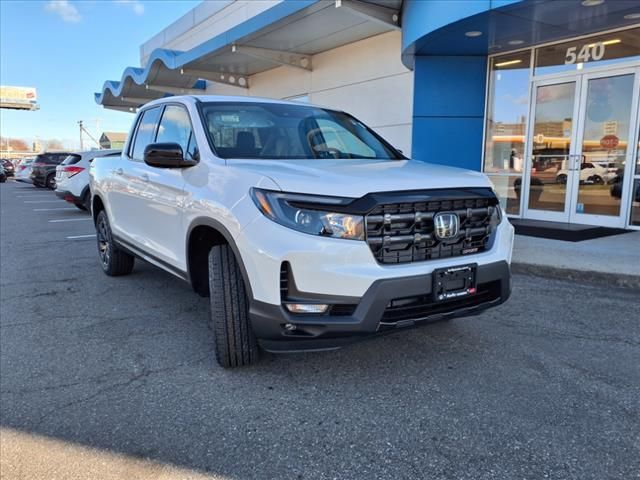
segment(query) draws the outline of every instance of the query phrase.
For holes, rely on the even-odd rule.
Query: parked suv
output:
[[[14,163],[10,160],[6,159],[2,159],[4,160],[1,160],[3,168],[7,177],[14,176],[15,174],[15,167]]]
[[[246,365],[257,359],[259,345],[269,351],[296,351],[308,349],[333,349],[353,339],[429,321],[473,314],[506,301],[511,291],[510,266],[514,230],[503,214],[488,179],[480,173],[410,160],[362,123],[347,113],[304,104],[246,97],[169,97],[141,107],[121,157],[105,158],[91,164],[92,211],[96,227],[99,258],[103,271],[110,276],[130,274],[137,256],[187,281],[201,296],[210,296],[210,320],[214,331],[217,361],[224,367]]]
[[[110,149],[112,150],[94,150],[70,154],[66,158],[61,164],[56,167],[55,183],[56,187],[55,194],[59,197],[73,204],[81,210],[90,210],[91,202],[91,196],[89,186],[89,166],[94,159],[100,157],[120,155],[122,150]]]
[[[31,166],[35,159],[31,157],[23,158],[17,165],[15,171],[15,179],[20,182],[31,183],[30,174],[31,176]]]
[[[32,170],[30,176],[31,181],[35,186],[43,188],[55,189],[55,180],[56,166],[64,161],[71,153],[65,152],[53,152],[49,153],[43,153],[36,156],[34,161],[31,165]]]

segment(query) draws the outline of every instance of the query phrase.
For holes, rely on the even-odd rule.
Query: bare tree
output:
[[[64,150],[64,146],[62,142],[59,140],[55,139],[45,140],[46,149],[49,150]]]
[[[4,150],[23,151],[28,151],[30,150],[27,143],[23,139],[12,138],[0,137],[0,149]]]

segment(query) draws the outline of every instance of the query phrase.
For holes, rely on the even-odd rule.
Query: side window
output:
[[[161,143],[178,143],[182,148],[185,159],[195,159],[197,149],[188,113],[185,108],[175,105],[168,105],[165,109],[160,122],[157,135],[156,142]]]
[[[143,160],[144,150],[147,145],[154,142],[156,127],[157,126],[161,111],[161,107],[155,107],[144,112],[142,117],[138,124],[136,132],[135,139],[131,155],[132,158],[138,160]]]

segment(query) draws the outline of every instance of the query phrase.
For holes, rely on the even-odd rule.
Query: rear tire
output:
[[[116,276],[127,275],[131,273],[134,266],[135,258],[131,255],[121,250],[115,245],[106,212],[103,210],[99,212],[96,222],[96,234],[99,260],[104,273],[110,276]]]
[[[208,257],[209,269],[210,311],[210,321],[215,336],[216,358],[219,364],[225,368],[244,366],[257,362],[258,356],[258,346],[249,320],[247,295],[242,273],[234,254],[229,245],[219,245],[212,247]]]
[[[55,190],[56,187],[55,174],[50,174],[50,175],[46,177],[46,181],[45,184],[46,188],[50,189],[51,190]]]

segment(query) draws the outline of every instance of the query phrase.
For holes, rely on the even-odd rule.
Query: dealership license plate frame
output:
[[[453,300],[473,295],[477,292],[477,263],[436,269],[432,272],[433,298],[434,302],[441,302],[449,300]],[[459,285],[462,280],[462,286]]]

